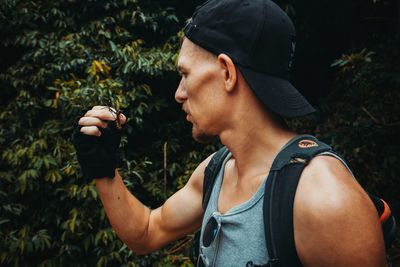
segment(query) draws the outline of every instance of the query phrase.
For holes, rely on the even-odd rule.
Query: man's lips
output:
[[[186,119],[187,121],[191,121],[191,117],[193,116],[189,115],[191,114],[185,111],[186,115]]]
[[[183,106],[182,109],[186,114],[186,118],[189,122],[189,120],[191,116],[188,110]]]
[[[186,118],[187,121],[191,121],[191,117],[190,113],[187,113]]]

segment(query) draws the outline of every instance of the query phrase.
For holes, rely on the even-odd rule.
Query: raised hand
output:
[[[80,163],[83,175],[85,179],[113,178],[114,177],[118,162],[118,150],[120,143],[122,127],[126,122],[126,116],[112,108],[105,106],[95,106],[84,114],[78,121],[74,129],[72,136],[72,141],[77,153],[78,162]]]

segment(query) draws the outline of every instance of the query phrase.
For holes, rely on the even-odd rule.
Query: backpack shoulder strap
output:
[[[203,189],[203,196],[202,201],[203,213],[206,210],[211,194],[215,181],[215,179],[221,167],[224,160],[229,153],[228,149],[224,146],[217,151],[212,157],[210,161],[206,167],[204,172]],[[189,251],[189,255],[191,260],[194,265],[197,261],[200,247],[200,236],[201,232],[200,230],[195,233],[193,238],[192,245]]]
[[[221,167],[223,162],[227,155],[228,155],[229,151],[224,145],[222,148],[221,148],[215,153],[206,167],[204,172],[203,191],[203,196],[202,203],[203,209],[205,212],[206,207],[207,207],[212,190],[217,174]]]
[[[297,160],[302,162],[307,163],[316,155],[325,152],[332,151],[332,148],[328,145],[320,141],[316,137],[309,135],[299,135],[287,143],[278,154],[275,158],[270,171],[278,171],[289,164]]]
[[[270,259],[269,266],[274,267],[298,267],[302,266],[297,254],[294,241],[293,218],[293,211],[294,199],[299,179],[304,168],[313,157],[321,152],[331,151],[331,147],[319,141],[315,137],[308,135],[301,135],[291,140],[277,155],[272,165],[266,184],[265,188],[263,212],[265,236]]]

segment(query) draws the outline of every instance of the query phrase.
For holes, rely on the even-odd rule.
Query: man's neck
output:
[[[251,120],[243,118],[239,121],[235,122],[234,127],[223,132],[220,135],[221,142],[230,150],[235,161],[235,166],[237,170],[238,179],[245,179],[268,173],[275,157],[283,146],[296,135],[295,133],[273,121],[265,117],[252,117]]]

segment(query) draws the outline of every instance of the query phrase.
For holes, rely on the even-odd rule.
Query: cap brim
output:
[[[312,106],[296,88],[288,81],[284,79],[258,72],[242,66],[238,66],[246,81],[256,95],[270,110],[279,115],[285,117],[297,117],[306,115],[315,112],[315,110]]]

